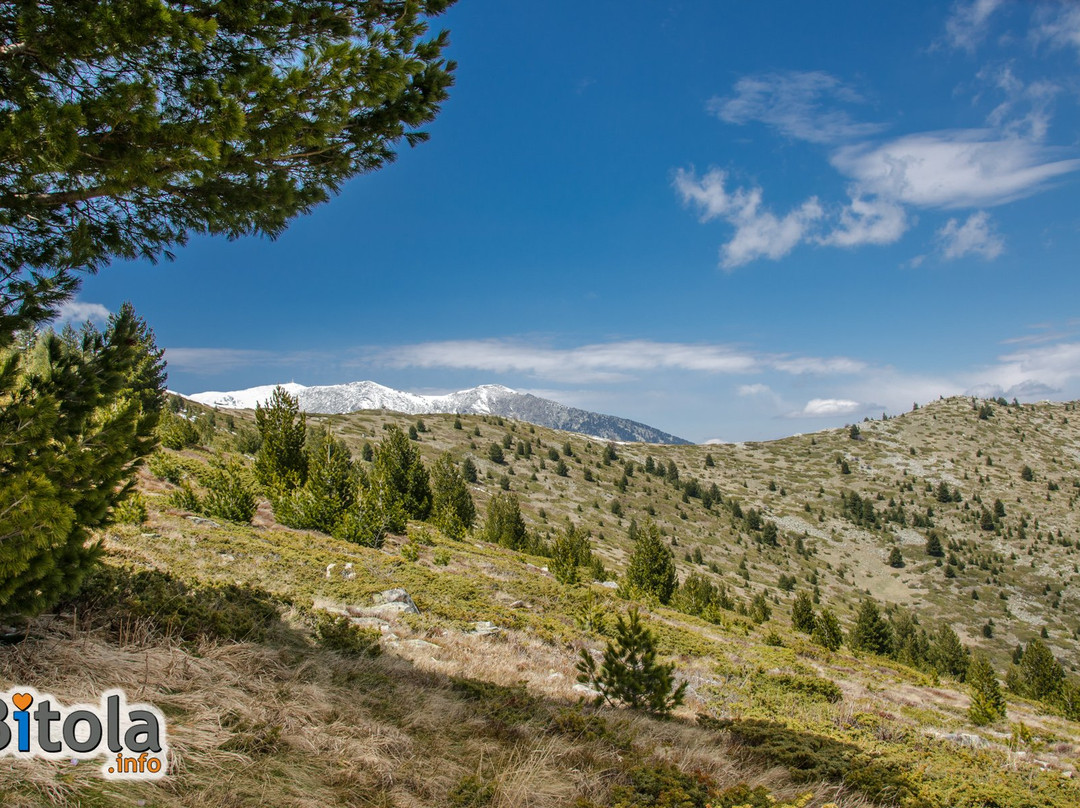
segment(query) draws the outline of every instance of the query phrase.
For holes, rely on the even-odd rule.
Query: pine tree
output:
[[[978,727],[1006,717],[1006,703],[997,676],[990,662],[984,655],[978,653],[973,655],[967,674],[967,682],[971,690],[971,701],[968,712],[970,720]]]
[[[528,542],[528,534],[520,512],[520,506],[516,495],[511,493],[504,493],[493,496],[489,502],[482,537],[486,541],[499,544],[513,550],[523,550]]]
[[[849,636],[849,647],[853,650],[888,656],[893,652],[893,634],[891,626],[881,615],[875,602],[868,598],[862,602],[855,624]]]
[[[650,518],[637,531],[637,541],[633,549],[625,575],[620,588],[623,593],[631,597],[643,596],[656,598],[661,604],[667,604],[674,593],[678,582],[672,550],[664,543],[657,525]]]
[[[802,591],[795,596],[792,608],[792,625],[795,630],[809,635],[813,632],[816,620],[812,599],[809,593]]]
[[[357,504],[357,484],[353,473],[351,454],[343,442],[335,438],[328,429],[323,428],[314,434],[313,444],[306,452],[306,479],[303,485],[288,491],[275,488],[272,493],[275,516],[278,521],[293,528],[317,530],[330,535],[348,510]]]
[[[398,497],[403,511],[410,518],[424,520],[431,514],[432,500],[429,474],[421,459],[418,451],[402,430],[397,425],[388,425],[386,436],[376,448],[373,461],[372,477],[381,480],[391,494]]]
[[[834,613],[829,608],[823,608],[815,621],[811,637],[813,641],[833,652],[842,645],[842,632],[840,624]]]
[[[571,585],[575,584],[580,580],[579,567],[589,564],[592,558],[591,550],[588,538],[584,531],[570,524],[569,526],[558,534],[552,543],[551,548],[552,553],[548,568],[557,580],[564,584]]]
[[[256,406],[255,419],[262,442],[256,456],[254,469],[257,481],[266,488],[274,491],[287,492],[304,484],[307,473],[307,457],[304,450],[306,435],[306,415],[299,411],[298,400],[280,386],[275,388],[269,400]]]
[[[461,539],[472,526],[476,515],[475,504],[463,477],[448,452],[439,457],[433,467],[431,475],[432,491],[432,510],[434,523],[448,537]]]
[[[58,3],[7,3],[0,6],[0,24],[5,41],[0,68],[7,136],[0,142],[0,266],[4,266],[0,310],[53,306],[77,288],[76,271],[101,269],[112,257],[157,257],[193,234],[280,234],[292,218],[327,200],[349,178],[392,162],[399,142],[415,145],[427,137],[415,128],[433,120],[452,83],[453,64],[441,58],[448,41],[446,31],[429,38],[425,16],[441,14],[454,0],[396,3],[248,0],[240,13],[230,2],[192,5],[168,0],[152,3],[69,0]]]
[[[935,531],[931,531],[928,535],[925,546],[925,552],[932,557],[944,557],[945,553],[938,535]]]
[[[133,492],[135,470],[156,443],[155,431],[164,399],[164,365],[151,332],[127,305],[110,319],[102,333],[90,327],[72,344],[50,331],[33,336],[19,347],[0,327],[0,550],[0,614],[35,614],[77,591],[84,576],[100,555],[100,543],[87,544],[93,531],[108,524],[114,509]]]
[[[890,567],[897,568],[902,568],[904,565],[904,559],[901,550],[897,547],[892,547],[887,562]]]
[[[600,666],[586,649],[582,649],[577,668],[579,672],[578,680],[599,692],[598,702],[606,702],[614,706],[623,705],[657,715],[667,715],[684,700],[687,683],[683,682],[676,686],[674,680],[674,663],[663,664],[656,662],[656,645],[652,634],[642,622],[638,610],[632,607],[625,619],[620,615],[616,619],[613,639],[607,643]]]
[[[1022,696],[1043,701],[1051,701],[1059,695],[1065,682],[1065,673],[1061,665],[1054,657],[1048,646],[1038,639],[1033,639],[1026,647],[1016,671],[1010,671],[1006,679],[1010,689]]]
[[[928,652],[928,661],[939,674],[951,676],[960,681],[965,681],[970,663],[969,653],[954,630],[948,625],[942,624],[934,634]]]

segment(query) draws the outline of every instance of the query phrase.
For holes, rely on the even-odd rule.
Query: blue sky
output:
[[[99,317],[130,299],[168,351],[170,388],[187,393],[290,381],[311,385],[366,379],[413,392],[443,392],[491,382],[642,421],[695,441],[764,439],[836,426],[959,392],[1035,400],[1080,398],[1080,3],[991,1],[910,4],[773,2],[763,3],[462,0],[434,25],[449,28],[458,78],[427,143],[404,151],[390,168],[353,180],[338,196],[275,240],[194,239],[170,264],[114,264],[86,282],[68,317]]]

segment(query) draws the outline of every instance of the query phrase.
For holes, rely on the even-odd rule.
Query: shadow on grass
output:
[[[803,782],[826,781],[841,783],[876,802],[903,804],[907,806],[930,806],[919,795],[919,789],[896,764],[883,762],[852,744],[822,735],[793,729],[782,724],[758,719],[722,720],[702,715],[697,722],[705,728],[723,732],[760,763],[784,766],[795,780]]]

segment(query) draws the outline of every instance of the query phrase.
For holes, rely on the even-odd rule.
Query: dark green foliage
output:
[[[567,465],[564,460],[560,458],[557,463],[555,467],[555,473],[559,476],[564,477],[568,476],[568,469]]]
[[[1030,466],[1024,465],[1021,470],[1020,475],[1022,480],[1030,482],[1034,480],[1034,475],[1033,471]]]
[[[965,681],[970,663],[969,651],[962,644],[958,635],[950,626],[942,624],[933,635],[927,654],[927,661],[939,674],[950,676],[960,681]]]
[[[673,553],[661,537],[659,528],[650,518],[637,532],[637,540],[634,547],[620,588],[623,593],[631,597],[641,596],[654,598],[664,605],[670,601],[678,582]]]
[[[754,623],[760,624],[768,621],[771,617],[771,608],[765,595],[763,592],[758,592],[751,600],[747,610],[748,615]]]
[[[313,440],[306,453],[306,480],[302,486],[289,490],[273,489],[272,494],[275,516],[279,522],[293,528],[316,530],[331,534],[347,512],[357,504],[357,485],[354,477],[350,452],[343,442],[335,438],[328,429],[322,428],[312,436]]]
[[[933,557],[944,557],[945,553],[937,530],[932,530],[928,533],[925,546],[925,550],[927,554]]]
[[[662,763],[637,765],[627,772],[629,783],[616,786],[612,791],[610,805],[614,808],[712,808],[715,804],[710,801],[712,783],[704,774],[698,773],[691,774],[685,773],[671,763]]]
[[[254,469],[256,480],[267,489],[278,491],[289,491],[302,485],[306,479],[307,469],[307,457],[304,451],[306,432],[306,415],[300,412],[297,399],[279,386],[265,404],[256,404],[255,419],[262,441],[256,456]]]
[[[870,599],[866,599],[861,604],[855,625],[850,632],[848,644],[851,649],[886,656],[890,655],[893,651],[893,633],[890,624],[881,616],[876,603]]]
[[[485,681],[461,677],[451,677],[451,686],[454,691],[473,704],[475,710],[489,722],[497,734],[535,720],[546,717],[543,701],[530,693],[523,683],[510,686],[504,686]]]
[[[13,335],[0,327],[0,614],[38,612],[75,593],[100,554],[99,543],[87,544],[93,531],[108,524],[115,508],[133,492],[135,469],[156,445],[155,431],[163,405],[164,370],[152,333],[127,304],[110,320],[102,333],[89,326],[79,335],[58,336],[50,331],[32,337],[16,350],[11,347]],[[5,321],[6,304],[0,301],[0,321]]]
[[[492,803],[496,795],[496,785],[478,775],[465,775],[447,794],[447,805],[451,808],[484,808]]]
[[[863,752],[856,746],[821,735],[789,728],[781,724],[757,719],[716,719],[699,714],[698,723],[710,729],[727,731],[733,740],[754,757],[768,764],[784,766],[795,781],[804,782],[829,781],[842,783],[875,801],[929,808],[930,804],[919,796],[918,787],[894,764],[882,762]]]
[[[842,508],[842,515],[858,525],[870,528],[880,527],[879,517],[875,510],[873,503],[869,497],[864,498],[854,492],[842,492],[841,496]]]
[[[427,137],[415,128],[433,119],[452,82],[453,64],[442,60],[447,34],[428,38],[425,16],[441,13],[453,0],[432,0],[407,4],[256,0],[244,4],[67,0],[62,3],[15,2],[0,7],[5,44],[0,70],[5,128],[0,143],[0,262],[5,268],[0,304],[0,331],[8,331],[7,311],[42,321],[41,311],[75,292],[75,271],[100,269],[112,258],[156,257],[194,234],[280,234],[292,218],[327,200],[349,178],[390,162],[401,139],[413,146]]]
[[[261,641],[279,617],[279,604],[266,592],[249,586],[225,585],[188,585],[168,573],[155,570],[134,571],[129,569],[103,565],[88,576],[84,588],[70,605],[78,610],[81,619],[93,625],[102,625],[118,636],[130,628],[133,619],[144,619],[156,633],[188,641],[204,639],[235,641]]]
[[[478,474],[476,466],[472,459],[467,456],[462,462],[462,476],[467,483],[476,483],[478,479]]]
[[[642,623],[637,609],[632,607],[625,619],[620,614],[617,618],[612,640],[608,642],[599,667],[587,649],[583,649],[577,666],[580,682],[586,683],[600,693],[598,700],[614,705],[621,704],[653,714],[664,715],[683,702],[686,686],[685,681],[677,686],[674,682],[674,665],[657,663],[655,641],[647,627]]]
[[[792,608],[792,625],[795,630],[805,634],[812,634],[817,620],[814,609],[812,599],[809,593],[802,591],[797,594],[794,600]]]
[[[901,550],[897,547],[892,547],[887,562],[890,567],[897,568],[904,568],[904,559]]]
[[[206,495],[200,499],[198,510],[208,516],[244,524],[250,523],[256,509],[257,502],[249,482],[246,470],[235,460],[214,464],[205,477]]]
[[[1001,519],[1006,516],[1006,512],[1004,504],[1000,499],[996,499],[993,508],[994,517],[997,519]]]
[[[444,453],[437,460],[433,467],[431,476],[432,490],[432,519],[436,526],[446,535],[452,538],[462,538],[475,522],[476,512],[475,504],[464,477],[454,463],[449,453]]]
[[[559,533],[551,544],[551,559],[549,563],[549,569],[558,581],[564,584],[573,585],[580,581],[579,566],[588,566],[592,560],[591,546],[588,537],[584,531],[571,525]]]
[[[732,610],[736,606],[725,585],[716,586],[707,576],[697,573],[692,573],[681,583],[670,604],[677,610],[715,622],[719,619],[718,609]]]
[[[972,658],[967,673],[967,681],[971,691],[971,701],[968,711],[969,719],[978,727],[1006,717],[1006,705],[997,676],[988,659],[984,655],[976,653]]]
[[[371,478],[374,483],[382,484],[388,494],[397,500],[408,518],[425,519],[431,514],[432,496],[428,471],[423,464],[418,451],[402,430],[394,424],[387,426],[386,435],[375,450]]]
[[[498,443],[492,442],[488,451],[488,457],[493,463],[500,464],[504,464],[504,455],[502,447]]]
[[[1008,672],[1006,682],[1010,690],[1022,696],[1041,701],[1052,701],[1060,695],[1065,681],[1065,673],[1061,665],[1054,657],[1048,646],[1038,639],[1033,639],[1025,648],[1020,663],[1015,669]]]
[[[348,617],[320,612],[315,617],[314,636],[321,647],[348,657],[377,657],[380,653],[380,633],[377,629],[360,627],[352,624]]]
[[[175,450],[180,450],[197,445],[199,441],[199,434],[193,423],[183,416],[171,413],[166,413],[159,423],[157,430],[157,436],[162,446]]]
[[[843,694],[841,688],[829,679],[814,675],[780,674],[769,674],[763,673],[755,677],[755,684],[767,687],[775,687],[781,690],[798,695],[803,700],[815,700],[836,703],[842,700]]]
[[[513,550],[524,550],[528,543],[528,534],[520,512],[520,508],[517,496],[511,493],[493,495],[489,502],[484,527],[481,536],[485,541],[499,544]]]
[[[704,466],[707,468],[711,468],[715,466],[715,462],[711,453],[706,453],[704,461]]]
[[[985,531],[993,531],[996,526],[992,513],[984,508],[982,511],[980,521],[980,528]]]

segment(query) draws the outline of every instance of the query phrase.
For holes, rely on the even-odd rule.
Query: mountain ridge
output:
[[[336,385],[306,386],[291,382],[280,386],[297,398],[301,410],[314,414],[344,414],[364,410],[387,410],[411,415],[454,414],[496,415],[547,427],[609,440],[679,445],[690,445],[690,441],[646,424],[617,416],[585,410],[495,384],[482,385],[442,395],[429,396],[401,391],[365,380]],[[190,400],[208,406],[235,409],[252,409],[269,398],[277,385],[264,385],[230,392],[210,391],[184,396]]]

